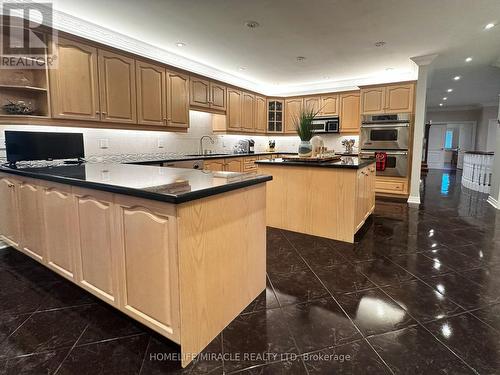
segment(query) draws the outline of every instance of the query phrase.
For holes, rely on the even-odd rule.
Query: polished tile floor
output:
[[[423,203],[419,209],[411,209],[402,203],[378,201],[376,210],[354,245],[268,228],[267,289],[209,345],[203,357],[182,371],[178,362],[165,359],[178,353],[178,347],[163,339],[27,258],[10,249],[0,250],[0,374],[217,374],[238,372],[250,374],[500,374],[500,214],[486,203],[486,196],[461,190],[458,176],[451,172],[431,171],[425,179],[423,189]]]

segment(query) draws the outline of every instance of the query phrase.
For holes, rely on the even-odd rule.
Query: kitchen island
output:
[[[259,173],[273,176],[273,181],[267,185],[267,210],[266,217],[268,226],[353,243],[355,234],[362,226],[373,211],[375,206],[375,180],[376,168],[374,159],[361,159],[357,157],[342,157],[341,160],[322,163],[285,160],[281,158],[256,161]]]
[[[266,225],[265,220],[266,198],[266,183],[272,177],[261,175],[120,164],[84,164],[41,167],[0,167],[0,239],[133,318],[180,345],[184,367],[201,351],[252,301],[266,288]]]

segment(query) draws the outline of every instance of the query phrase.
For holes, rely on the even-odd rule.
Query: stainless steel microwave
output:
[[[313,127],[313,133],[340,133],[340,121],[338,116],[335,117],[319,117],[314,119],[312,123]]]

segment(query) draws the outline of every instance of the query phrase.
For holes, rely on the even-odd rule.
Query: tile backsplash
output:
[[[235,144],[241,139],[252,138],[255,142],[255,151],[266,151],[268,146],[268,140],[276,140],[276,150],[284,152],[296,152],[300,141],[297,136],[263,136],[241,135],[222,135],[214,134],[212,130],[212,114],[190,110],[190,127],[187,133],[176,133],[153,131],[144,131],[82,128],[43,126],[15,125],[0,125],[0,157],[5,158],[4,130],[42,131],[49,132],[78,132],[84,134],[85,156],[92,156],[126,154],[169,153],[197,153],[199,149],[199,139],[204,135],[210,135],[216,142],[212,145],[208,140],[204,140],[204,147],[215,152],[231,153]],[[357,147],[358,136],[341,136],[337,134],[322,135],[327,147],[341,153],[345,148],[340,144],[343,138],[355,138]]]

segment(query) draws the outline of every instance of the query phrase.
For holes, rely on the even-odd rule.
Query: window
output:
[[[449,129],[447,130],[446,130],[444,148],[447,149],[451,149],[453,145],[453,130]]]

